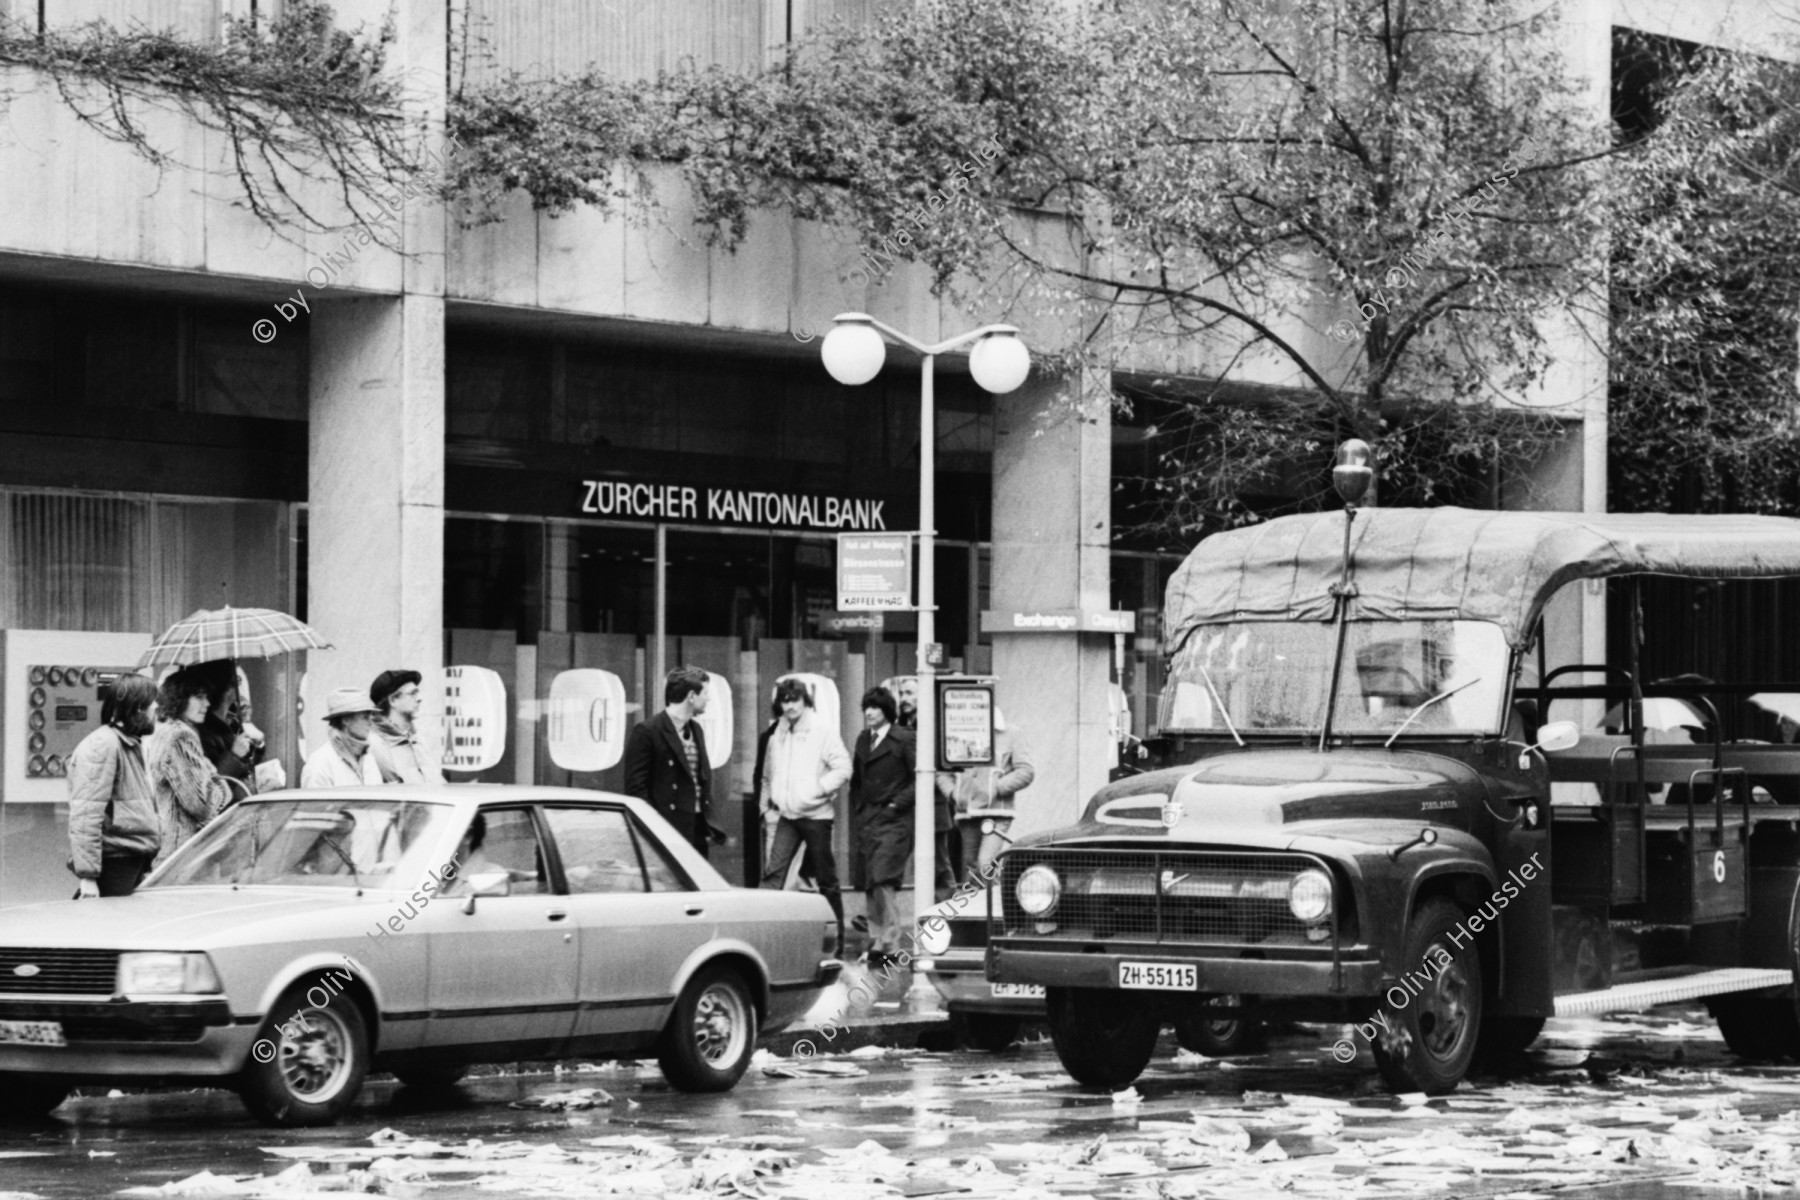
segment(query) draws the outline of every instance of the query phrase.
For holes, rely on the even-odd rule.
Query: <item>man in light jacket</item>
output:
[[[149,870],[160,846],[160,828],[141,743],[156,725],[158,688],[150,678],[127,673],[112,683],[107,723],[86,736],[70,756],[68,765],[70,867],[79,880],[77,898],[130,895]]]
[[[327,701],[327,737],[306,759],[299,784],[303,788],[323,788],[363,785],[379,785],[383,782],[380,770],[369,750],[374,715],[379,711],[364,691],[354,688],[341,688],[332,692]]]
[[[962,847],[962,877],[964,883],[986,881],[1004,844],[1011,842],[1009,831],[1016,812],[1016,796],[1035,779],[1035,771],[1017,731],[1010,728],[997,707],[994,714],[994,766],[937,774],[937,790],[953,804]],[[983,827],[991,820],[990,832],[983,833]]]
[[[773,809],[777,818],[772,848],[762,881],[763,888],[782,888],[792,859],[802,843],[810,850],[821,895],[827,899],[838,921],[837,954],[843,951],[844,921],[838,874],[832,847],[832,822],[836,814],[836,794],[851,775],[850,757],[837,731],[827,728],[813,709],[811,694],[798,679],[783,679],[777,686],[775,699],[781,715],[769,739],[761,785],[761,800],[765,810]]]
[[[381,711],[374,719],[370,750],[386,782],[412,784],[442,784],[444,779],[439,763],[423,741],[417,725],[422,677],[419,671],[401,669],[384,671],[372,683],[369,690],[370,699]]]

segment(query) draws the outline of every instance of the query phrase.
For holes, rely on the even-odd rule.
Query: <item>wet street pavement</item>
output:
[[[1776,1192],[1794,1190],[1800,1138],[1800,1067],[1746,1067],[1726,1051],[1704,1010],[1672,1008],[1650,1014],[1554,1021],[1512,1077],[1479,1076],[1445,1099],[1396,1098],[1383,1091],[1365,1048],[1351,1065],[1331,1061],[1339,1027],[1291,1026],[1272,1034],[1263,1053],[1231,1060],[1199,1059],[1164,1039],[1149,1072],[1121,1096],[1081,1092],[1062,1071],[1048,1042],[1030,1041],[1000,1055],[863,1049],[854,1055],[800,1059],[761,1054],[733,1093],[697,1097],[669,1091],[653,1064],[619,1064],[554,1074],[478,1076],[433,1102],[387,1081],[369,1084],[349,1120],[334,1129],[274,1131],[256,1125],[228,1092],[191,1092],[74,1099],[40,1127],[0,1132],[0,1196],[208,1195],[293,1196],[363,1192],[403,1197],[739,1195],[839,1200],[876,1195],[1175,1197],[1343,1196],[1624,1197],[1695,1195],[1698,1188]]]

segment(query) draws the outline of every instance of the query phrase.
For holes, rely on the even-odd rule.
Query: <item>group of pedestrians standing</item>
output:
[[[71,868],[78,880],[77,897],[129,895],[149,873],[217,815],[255,790],[266,741],[253,722],[234,661],[222,660],[188,666],[169,675],[160,687],[146,676],[127,673],[112,683],[100,726],[80,743],[69,761]],[[327,703],[328,738],[308,757],[299,781],[304,788],[391,783],[441,783],[444,779],[434,756],[422,746],[414,722],[419,704],[419,671],[384,671],[366,692],[352,687],[333,692]],[[275,772],[276,787],[286,782]]]
[[[903,942],[897,897],[912,850],[918,757],[915,684],[907,678],[895,692],[881,686],[866,691],[860,701],[864,728],[848,753],[837,732],[818,719],[810,692],[801,680],[790,677],[778,683],[774,699],[775,719],[764,733],[754,776],[761,808],[772,827],[761,885],[765,888],[784,888],[795,855],[804,849],[819,890],[838,917],[838,954],[845,948],[844,908],[831,837],[837,792],[846,782],[866,871],[865,888],[869,942],[866,961],[877,969],[893,959]],[[935,779],[934,834],[936,899],[949,897],[958,880],[950,845],[952,829],[962,832],[962,879],[987,870],[1003,845],[1015,797],[1033,779],[1033,770],[1010,730],[997,718],[996,769],[939,773]]]

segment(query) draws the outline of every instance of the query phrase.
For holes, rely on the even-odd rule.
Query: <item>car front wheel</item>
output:
[[[15,1123],[40,1121],[67,1098],[71,1090],[70,1086],[53,1081],[45,1081],[0,1074],[0,1120]]]
[[[1162,1026],[1146,1009],[1141,997],[1100,989],[1049,988],[1047,992],[1047,1015],[1053,1043],[1064,1068],[1083,1086],[1119,1089],[1135,1080],[1149,1063]]]
[[[996,1053],[1006,1050],[1019,1035],[1022,1024],[1020,1017],[996,1013],[965,1012],[952,1014],[951,1021],[959,1043],[976,1049]]]
[[[283,992],[264,1024],[240,1079],[239,1091],[245,1105],[260,1121],[277,1126],[315,1126],[335,1123],[352,1106],[368,1071],[369,1055],[366,1025],[354,1000],[340,993],[318,1008],[307,1001],[306,980]]]
[[[1462,924],[1463,914],[1457,906],[1443,899],[1430,899],[1417,910],[1408,924],[1403,963],[1418,965],[1405,976],[1412,986],[1398,985],[1389,991],[1390,1005],[1380,1015],[1383,1029],[1372,1046],[1378,1069],[1394,1092],[1422,1092],[1433,1095],[1450,1092],[1468,1071],[1475,1057],[1482,1022],[1483,982],[1479,952],[1473,945],[1459,945],[1451,936]],[[1402,1004],[1391,1001],[1395,989],[1407,998]]]
[[[732,1088],[747,1068],[754,1051],[757,1034],[757,1015],[751,996],[739,973],[725,966],[709,966],[698,972],[681,993],[662,1039],[657,1060],[671,1085],[684,1092],[722,1092]]]
[[[1209,1057],[1226,1057],[1243,1053],[1250,1048],[1257,1031],[1257,1023],[1246,1018],[1210,1016],[1205,1007],[1215,1004],[1238,1005],[1242,999],[1234,994],[1214,998],[1199,1009],[1185,1012],[1175,1018],[1174,1027],[1178,1043],[1183,1049]]]

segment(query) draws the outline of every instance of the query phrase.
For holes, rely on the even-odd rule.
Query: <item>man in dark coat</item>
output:
[[[901,942],[896,897],[912,847],[915,776],[915,733],[894,725],[895,699],[883,688],[866,691],[861,701],[865,725],[852,754],[851,805],[860,815],[860,833],[867,862],[867,897],[870,940],[867,962],[876,969],[891,961]]]
[[[696,720],[707,708],[707,672],[693,666],[680,666],[668,674],[665,685],[665,709],[655,717],[636,726],[628,738],[623,761],[626,793],[651,803],[704,856],[708,856],[710,837],[711,770],[703,731]]]

